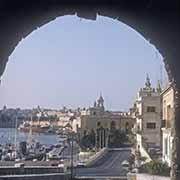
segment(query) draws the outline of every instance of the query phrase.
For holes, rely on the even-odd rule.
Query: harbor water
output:
[[[27,141],[29,136],[29,133],[20,132],[14,128],[0,128],[0,143],[1,145],[9,143],[14,144],[15,142],[15,135],[17,138],[17,143],[23,141]],[[42,143],[40,144],[51,145],[58,143],[60,139],[56,134],[46,133],[33,133],[32,135],[32,139],[34,139],[36,141]]]

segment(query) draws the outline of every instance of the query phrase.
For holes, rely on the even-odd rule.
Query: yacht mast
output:
[[[15,160],[17,156],[17,115],[16,113],[15,126]]]
[[[29,133],[28,138],[28,143],[31,144],[32,144],[32,127],[33,119],[32,121],[33,118],[31,114],[31,120]]]

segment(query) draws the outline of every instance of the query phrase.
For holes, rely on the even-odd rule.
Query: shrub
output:
[[[146,173],[154,175],[170,176],[170,169],[167,164],[159,161],[152,161],[150,162],[145,164],[141,166],[140,171],[140,172],[145,173]]]
[[[128,138],[126,134],[127,133],[121,132],[121,130],[114,129],[113,131],[112,129],[109,137],[109,140],[108,145],[110,148],[114,148],[123,147],[123,144],[126,142],[128,142]]]

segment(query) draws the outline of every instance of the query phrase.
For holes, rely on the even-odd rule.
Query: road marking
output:
[[[108,166],[107,165],[105,169],[109,169],[114,163],[118,158],[119,157],[118,154],[115,154],[114,153],[113,158],[110,164]]]
[[[116,179],[123,180],[127,180],[127,177],[125,176],[75,176],[75,178],[80,179]]]

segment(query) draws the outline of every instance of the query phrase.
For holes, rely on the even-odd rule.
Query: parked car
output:
[[[129,162],[126,160],[125,160],[121,163],[123,168],[127,170],[129,170]]]
[[[81,168],[85,167],[85,163],[83,162],[78,162],[77,166],[75,167],[80,168]]]

